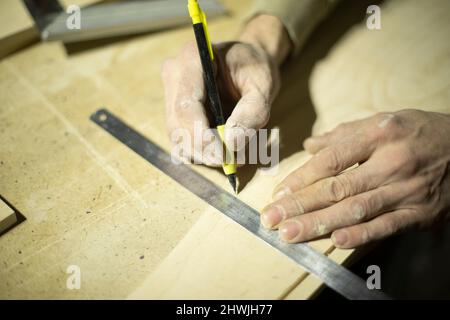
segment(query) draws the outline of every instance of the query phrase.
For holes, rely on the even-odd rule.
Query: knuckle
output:
[[[384,227],[386,235],[391,235],[396,233],[396,232],[400,230],[400,223],[398,219],[390,219],[386,221]]]
[[[385,223],[384,228],[386,235],[391,235],[395,233],[396,231],[396,223],[390,221]]]
[[[297,195],[289,194],[287,197],[294,205],[298,214],[304,214],[305,212],[305,207],[304,207],[302,199]]]
[[[411,147],[410,147],[406,144],[400,144],[402,145],[398,145],[393,155],[394,157],[394,166],[398,169],[405,173],[412,173],[416,171],[418,164],[415,154]]]
[[[394,113],[400,118],[406,118],[412,115],[417,115],[424,114],[425,112],[425,111],[417,109],[410,109],[406,108],[408,109],[403,109],[396,112]]]
[[[394,113],[380,113],[375,116],[376,126],[377,124],[377,130],[374,130],[375,138],[380,139],[395,139],[401,131],[402,126],[401,117]]]
[[[345,186],[341,179],[337,177],[333,177],[329,179],[327,179],[326,186],[326,191],[327,189],[330,197],[330,200],[334,202],[338,202],[342,200],[347,196]]]
[[[391,121],[394,116],[394,114],[389,112],[379,112],[373,116],[373,119],[379,124],[385,120],[388,119],[390,120],[385,123],[386,124]]]
[[[366,220],[368,216],[368,206],[367,202],[361,199],[353,199],[350,203],[350,211],[352,216],[352,220],[357,223],[362,222]]]
[[[363,225],[361,226],[360,239],[361,244],[365,244],[371,241],[372,241],[373,237],[370,232],[369,228],[367,226]]]
[[[324,159],[325,165],[325,169],[329,172],[338,173],[342,171],[343,170],[342,166],[338,152],[334,149],[328,149],[321,154]]]
[[[328,227],[327,223],[318,217],[317,216],[313,216],[312,219],[314,234],[314,236],[321,236],[326,234],[329,233]]]

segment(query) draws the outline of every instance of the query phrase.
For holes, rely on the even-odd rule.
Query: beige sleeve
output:
[[[328,14],[339,0],[255,0],[251,11],[247,19],[249,19],[259,14],[268,14],[278,17],[284,24],[291,38],[295,48],[296,53],[300,50],[307,38],[314,29]]]

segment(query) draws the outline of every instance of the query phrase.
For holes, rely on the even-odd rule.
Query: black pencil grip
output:
[[[220,97],[217,85],[214,74],[213,67],[213,63],[211,60],[207,42],[204,28],[202,23],[198,23],[193,25],[195,35],[197,44],[202,66],[205,85],[211,108],[212,115],[215,121],[214,126],[216,127],[225,124],[225,120],[223,114]]]

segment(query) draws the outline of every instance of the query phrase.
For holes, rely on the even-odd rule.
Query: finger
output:
[[[385,133],[389,131],[390,123],[395,123],[395,115],[391,113],[379,113],[370,117],[350,122],[340,124],[334,129],[322,135],[311,137],[304,141],[304,149],[310,153],[315,154],[321,150],[339,143],[346,140],[349,137],[357,136],[361,139],[366,139],[372,143],[375,143],[377,139],[384,137]]]
[[[334,231],[331,238],[336,247],[341,248],[354,248],[370,242],[383,239],[394,234],[396,234],[407,228],[416,224],[416,213],[410,209],[402,209],[387,213],[386,213],[368,222]]]
[[[341,228],[361,223],[371,219],[387,211],[389,211],[402,200],[403,192],[394,186],[389,185],[367,192],[363,193],[347,199],[332,206],[307,214],[295,217],[288,220],[281,224],[279,232],[282,239],[287,242],[294,243],[306,241],[319,237]]]
[[[279,75],[276,69],[270,67],[270,62],[264,52],[247,45],[242,45],[228,54],[225,62],[229,71],[231,81],[239,92],[241,97],[235,107],[226,124],[227,133],[226,142],[236,151],[242,149],[245,145],[254,135],[256,130],[260,129],[266,125],[269,119],[271,104],[274,97],[279,89]]]
[[[374,146],[363,140],[356,139],[351,140],[323,150],[308,161],[298,169],[293,172],[278,185],[274,190],[273,195],[274,199],[278,199],[301,189],[321,179],[337,175],[344,170],[358,163],[367,160],[374,150]]]
[[[321,150],[334,145],[342,143],[342,142],[360,132],[363,126],[364,122],[362,119],[357,121],[342,123],[330,131],[325,133],[321,135],[313,136],[308,138],[304,141],[303,145],[306,151],[312,154],[315,154]]]
[[[267,228],[275,228],[283,221],[292,217],[324,208],[325,208],[344,199],[373,189],[379,186],[380,182],[377,175],[377,171],[372,169],[372,163],[367,163],[359,167],[345,172],[340,175],[320,180],[313,184],[293,193],[281,198],[265,207],[262,211],[261,218],[261,223]]]
[[[226,122],[226,143],[233,151],[238,151],[244,148],[247,142],[251,140],[255,135],[257,130],[265,126],[269,120],[270,114],[270,102],[266,96],[257,90],[251,90],[251,91],[242,96],[238,102],[231,115]]]

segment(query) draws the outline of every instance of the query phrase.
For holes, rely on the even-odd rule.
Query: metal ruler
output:
[[[133,129],[105,109],[101,109],[91,116],[91,120],[104,129],[139,155],[191,192],[233,220],[256,236],[294,261],[310,273],[317,277],[329,287],[348,299],[389,299],[382,291],[368,289],[365,281],[348,270],[306,244],[287,244],[279,239],[277,232],[265,229],[260,224],[259,213],[255,210],[240,200],[216,185],[184,164],[175,164],[168,153]]]

